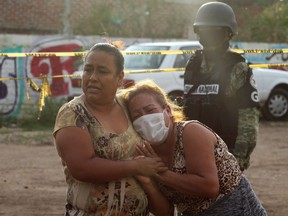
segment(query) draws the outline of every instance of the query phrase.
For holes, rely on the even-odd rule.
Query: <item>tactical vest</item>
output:
[[[225,96],[225,91],[230,82],[230,76],[232,69],[237,63],[246,61],[239,53],[227,52],[223,57],[219,59],[210,72],[206,74],[200,73],[200,69],[203,56],[202,51],[197,51],[195,55],[192,56],[187,65],[184,75],[184,113],[189,120],[198,120],[214,130],[226,143],[230,149],[233,149],[236,141],[238,126],[238,112],[239,108],[255,107],[259,104],[251,99],[252,92],[257,92],[255,86],[251,85],[250,78],[253,74],[250,68],[248,72],[247,82],[237,92],[235,96],[229,97]]]

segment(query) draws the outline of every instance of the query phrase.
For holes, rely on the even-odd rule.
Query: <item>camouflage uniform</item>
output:
[[[227,4],[220,2],[209,2],[204,4],[198,9],[193,25],[193,30],[198,35],[200,44],[203,46],[203,50],[192,55],[186,67],[184,75],[184,111],[188,119],[195,119],[200,121],[212,128],[225,142],[230,150],[238,160],[242,170],[247,169],[249,164],[250,155],[255,147],[257,138],[259,112],[256,107],[259,107],[258,95],[252,71],[245,62],[245,60],[240,54],[234,53],[229,50],[230,45],[229,42],[233,36],[237,34],[237,21],[233,9]],[[209,65],[205,62],[209,61]]]
[[[236,112],[238,112],[238,118],[235,122],[236,131],[237,135],[234,141],[232,146],[227,143],[229,150],[237,159],[240,166],[242,170],[247,169],[249,166],[250,156],[256,145],[258,131],[259,117],[259,110],[257,106],[253,105],[246,105],[248,106],[238,108]],[[257,105],[258,99],[258,95],[256,89],[255,81],[253,80],[253,76],[250,77],[248,72],[250,70],[246,62],[238,62],[232,67],[232,71],[228,74],[230,74],[229,82],[225,86],[224,94],[221,100],[227,101],[231,98],[235,97],[238,104],[237,95],[242,87],[243,90],[243,86],[248,83],[255,89],[255,96],[254,91],[248,95],[241,95],[241,97],[249,97],[242,100],[253,100]],[[199,69],[199,73],[206,76],[213,72],[213,69],[216,63],[207,65],[204,57],[201,61]],[[193,107],[186,104],[186,109],[190,109],[193,113]],[[189,97],[186,89],[184,96],[184,100]],[[187,87],[187,81],[185,83],[185,79],[187,80],[187,76],[184,75],[185,90]],[[204,111],[208,117],[210,111],[206,111],[202,110],[202,116]],[[191,61],[191,67],[195,66],[195,61],[193,64]],[[215,112],[214,114],[210,114],[210,116],[216,115],[219,113]],[[217,132],[217,128],[210,126],[214,130]],[[186,71],[188,70],[189,64],[186,67]],[[193,118],[186,114],[189,119]],[[201,122],[201,116],[200,119],[195,118]],[[205,84],[205,80],[201,84]],[[239,101],[242,99],[238,97]],[[191,98],[196,96],[190,96]],[[205,123],[205,120],[202,121]],[[184,104],[185,107],[185,101]]]
[[[243,170],[248,168],[250,164],[250,156],[256,145],[259,125],[259,109],[254,107],[252,108],[239,109],[238,130],[238,134],[235,145],[234,149],[229,149],[232,154],[236,157],[241,168]],[[231,74],[231,85],[227,86],[226,93],[227,97],[235,95],[237,90],[243,86],[247,78],[246,73],[247,75],[248,65],[242,62],[235,65],[234,69]]]

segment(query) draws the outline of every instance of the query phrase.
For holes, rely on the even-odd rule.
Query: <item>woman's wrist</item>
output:
[[[161,173],[158,173],[155,177],[157,181],[163,184],[165,184],[167,177],[168,174],[169,176],[169,170],[166,171]]]

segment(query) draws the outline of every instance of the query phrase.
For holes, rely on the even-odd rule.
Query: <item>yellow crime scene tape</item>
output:
[[[76,77],[80,77],[80,74],[71,74],[69,75],[57,75],[53,76],[41,75],[38,77],[31,78],[27,77],[19,77],[15,78],[11,77],[0,77],[0,81],[17,80],[26,79],[27,87],[27,97],[29,100],[30,96],[29,91],[30,87],[36,91],[40,91],[39,108],[40,113],[45,105],[45,98],[51,95],[48,79],[51,78]],[[68,57],[66,56],[75,57],[81,57],[85,56],[88,51],[81,52],[49,52],[27,53],[0,53],[0,57],[60,57]],[[161,50],[159,51],[121,51],[123,55],[155,55],[178,54],[194,54],[196,50]],[[231,51],[241,54],[250,53],[270,53],[274,54],[283,53],[288,53],[288,49],[231,49]],[[163,72],[167,72],[184,71],[186,68],[168,68],[164,69],[149,69],[141,70],[125,71],[124,74],[146,73]],[[249,66],[252,68],[257,68],[288,67],[288,64],[250,64]],[[40,79],[42,83],[41,88],[38,87],[36,83],[31,80],[34,79]]]
[[[81,57],[85,55],[88,51],[85,51],[81,52],[47,52],[17,53],[0,53],[0,57],[50,57],[57,56],[59,57],[64,56]],[[196,50],[161,50],[159,51],[121,51],[123,55],[157,55],[176,54],[194,54]],[[271,53],[275,54],[280,53],[288,53],[288,49],[284,48],[286,49],[231,49],[231,51],[241,54],[251,53]]]
[[[80,57],[84,56],[87,52],[38,52],[36,53],[0,53],[0,57],[56,57],[54,56],[63,57],[69,56],[76,57]]]

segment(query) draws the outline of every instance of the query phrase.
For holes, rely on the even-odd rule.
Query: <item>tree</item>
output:
[[[288,1],[277,1],[272,4],[270,1],[259,0],[257,1],[253,1],[253,4],[246,5],[246,7],[238,7],[234,6],[238,9],[236,13],[237,20],[240,20],[238,29],[239,33],[235,39],[239,41],[256,42],[261,42],[280,43],[287,42],[288,31],[287,27],[288,23]]]
[[[87,35],[103,35],[109,37],[131,37],[164,38],[182,38],[187,21],[179,9],[174,9],[176,4],[172,5],[162,0],[116,0],[114,1],[95,1],[93,7],[74,29],[74,34]]]

